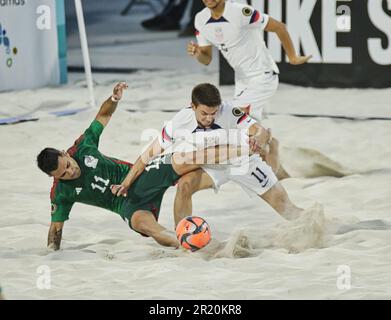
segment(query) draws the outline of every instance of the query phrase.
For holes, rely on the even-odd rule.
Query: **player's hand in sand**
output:
[[[201,54],[201,50],[198,44],[197,44],[192,41],[188,44],[187,48],[187,52],[190,56],[194,56],[196,57],[200,55]]]
[[[120,82],[114,87],[112,97],[113,101],[117,101],[121,100],[123,93],[124,90],[128,88],[128,85],[124,82]]]
[[[289,59],[289,63],[293,65],[300,65],[308,62],[312,57],[312,55],[308,55],[310,56],[296,56],[292,58]]]

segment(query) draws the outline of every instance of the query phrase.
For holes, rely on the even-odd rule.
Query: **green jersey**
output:
[[[163,195],[167,188],[173,185],[179,177],[174,171],[171,164],[162,164],[166,160],[160,157],[150,165],[145,170],[129,189],[127,197],[118,197],[112,194],[110,185],[120,184],[126,176],[133,164],[103,155],[98,149],[99,138],[105,126],[95,119],[90,126],[68,151],[69,155],[78,163],[81,173],[79,178],[72,180],[59,180],[55,179],[51,190],[52,222],[62,222],[68,220],[73,203],[78,202],[107,209],[118,214],[124,219],[130,220],[132,214],[138,210],[148,210],[158,216]]]

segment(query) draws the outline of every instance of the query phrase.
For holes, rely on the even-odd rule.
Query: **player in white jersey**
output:
[[[212,58],[212,45],[217,47],[235,71],[235,97],[233,103],[247,112],[260,122],[265,117],[265,109],[266,105],[277,89],[279,70],[265,44],[263,31],[275,32],[279,37],[291,64],[302,64],[308,61],[312,56],[301,56],[297,55],[287,30],[284,24],[263,13],[259,12],[250,6],[223,0],[202,0],[206,7],[196,15],[195,22],[196,35],[198,44],[191,42],[187,49],[189,54],[196,57],[200,63],[208,65]],[[270,153],[266,155],[266,161],[273,167],[277,168],[276,174],[281,179],[289,176],[279,164],[278,155],[278,141],[273,138],[270,148]]]
[[[127,190],[142,172],[149,161],[166,150],[179,140],[185,140],[190,143],[194,143],[192,134],[196,135],[200,133],[206,137],[221,137],[220,133],[232,129],[244,130],[248,136],[255,140],[258,146],[264,146],[270,139],[270,132],[261,126],[253,119],[241,110],[228,103],[221,103],[220,93],[216,87],[210,84],[200,84],[193,89],[191,107],[185,108],[180,111],[163,127],[160,137],[155,140],[137,160],[128,175],[119,188],[114,189],[117,195],[126,194]],[[290,219],[297,217],[302,209],[297,208],[290,200],[285,190],[278,181],[271,167],[257,154],[245,158],[235,165],[223,165],[208,164],[204,165],[198,170],[184,176],[179,180],[174,207],[175,225],[184,217],[192,214],[192,204],[191,200],[192,194],[200,190],[214,187],[216,191],[220,186],[229,181],[233,181],[239,185],[250,195],[260,196],[285,218]],[[229,141],[223,144],[233,144]]]

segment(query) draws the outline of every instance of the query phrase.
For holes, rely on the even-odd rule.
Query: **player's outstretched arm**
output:
[[[187,52],[190,56],[194,56],[199,62],[205,65],[209,65],[212,59],[212,46],[202,46],[202,47],[192,41],[188,44],[187,48]]]
[[[265,29],[265,31],[271,32],[275,32],[279,38],[286,53],[289,59],[290,64],[296,65],[305,64],[308,60],[312,58],[312,55],[307,56],[303,56],[297,55],[290,36],[286,27],[285,24],[270,17],[268,23]]]
[[[98,121],[105,127],[108,123],[111,118],[112,114],[115,112],[118,102],[122,97],[123,93],[123,90],[127,89],[128,85],[124,82],[120,82],[114,87],[112,96],[110,97],[105,101],[103,103],[95,119]]]
[[[183,175],[197,169],[206,164],[229,164],[231,161],[243,156],[248,156],[259,153],[260,149],[255,140],[249,138],[248,145],[236,145],[222,144],[210,147],[204,149],[187,152],[177,152],[173,153],[172,164],[174,171],[179,175]]]
[[[52,222],[49,229],[47,245],[49,249],[54,249],[55,251],[60,249],[60,247],[62,236],[62,231],[64,223],[62,222]]]
[[[157,137],[152,143],[140,156],[136,161],[126,177],[120,185],[112,185],[111,190],[114,195],[121,196],[127,196],[127,191],[133,183],[139,176],[144,170],[147,164],[154,158],[162,153],[164,149],[160,145],[159,140]]]

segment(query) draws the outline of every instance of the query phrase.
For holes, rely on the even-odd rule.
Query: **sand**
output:
[[[83,74],[70,73],[68,86],[0,93],[0,119],[29,114],[41,120],[0,127],[0,177],[0,284],[7,299],[391,299],[391,293],[391,122],[386,120],[350,120],[325,117],[301,118],[291,114],[351,117],[361,119],[370,117],[391,118],[391,89],[378,90],[346,89],[312,89],[281,84],[270,105],[271,116],[264,123],[280,141],[282,162],[293,177],[282,182],[291,199],[307,211],[298,221],[286,222],[260,199],[250,197],[234,183],[227,183],[216,195],[211,189],[200,192],[193,197],[194,213],[206,219],[211,227],[213,240],[206,248],[194,253],[161,247],[153,241],[135,233],[115,214],[104,210],[79,204],[75,205],[64,227],[62,249],[54,253],[45,249],[50,217],[49,193],[52,181],[36,168],[35,157],[42,148],[50,146],[67,149],[90,123],[98,110],[90,109],[72,116],[56,117],[48,113],[86,107],[88,99]],[[179,38],[175,32],[145,32],[140,26],[140,21],[151,16],[142,6],[136,6],[128,16],[119,16],[119,12],[128,1],[124,0],[113,6],[109,1],[83,1],[92,65],[98,68],[140,68],[146,70],[130,74],[94,74],[95,92],[98,105],[109,95],[115,82],[122,80],[129,82],[129,89],[100,140],[100,151],[133,162],[147,141],[141,141],[142,133],[147,129],[157,133],[172,114],[189,103],[191,87],[201,82],[218,83],[218,64],[216,58],[209,67],[203,67],[187,57],[184,49],[188,40]],[[73,7],[68,7],[67,16],[73,16],[73,23],[67,20],[69,66],[82,66]],[[173,230],[173,206],[175,187],[167,191],[162,204],[160,223]],[[234,91],[232,85],[220,88],[225,100],[231,99]]]
[[[335,104],[327,108],[331,95],[335,101],[350,101],[356,99],[356,90],[306,89],[282,84],[272,102],[274,114],[264,124],[271,127],[275,136],[280,140],[283,163],[293,177],[282,182],[292,200],[308,211],[298,221],[286,222],[260,199],[251,199],[233,182],[223,186],[217,195],[210,189],[194,195],[194,213],[205,218],[212,228],[213,243],[196,253],[162,247],[130,230],[117,215],[104,210],[79,204],[75,205],[64,227],[62,249],[56,253],[46,250],[46,240],[50,217],[49,191],[52,181],[35,167],[35,156],[42,148],[48,146],[66,149],[89,124],[97,110],[90,110],[71,116],[57,118],[47,115],[41,107],[59,101],[71,101],[70,105],[83,106],[87,95],[79,75],[71,75],[70,83],[63,87],[1,94],[0,99],[4,102],[14,99],[21,105],[29,104],[42,118],[38,121],[0,127],[2,158],[0,169],[2,180],[0,191],[1,214],[0,219],[0,280],[5,296],[10,299],[389,299],[391,295],[389,266],[391,262],[391,150],[391,124],[387,121],[356,121],[325,118],[302,118],[290,116],[285,110],[308,113],[310,101],[317,101],[318,110],[342,116],[346,109]],[[133,162],[145,143],[139,140],[144,129],[159,130],[163,122],[174,114],[157,110],[177,110],[188,103],[190,87],[209,76],[203,72],[186,76],[180,72],[166,71],[161,72],[141,72],[130,75],[104,75],[96,78],[97,99],[101,101],[108,96],[116,80],[126,80],[130,86],[120,106],[102,136],[100,146],[101,152]],[[357,106],[355,116],[388,116],[390,90],[361,90],[363,105]],[[173,230],[172,212],[175,187],[166,192],[159,222]],[[229,99],[234,87],[223,87],[224,97]],[[42,281],[44,270],[49,270],[50,282]],[[8,115],[18,114],[6,102]],[[366,101],[376,101],[375,111]],[[139,112],[127,112],[128,107]],[[208,80],[218,79],[216,74]]]

